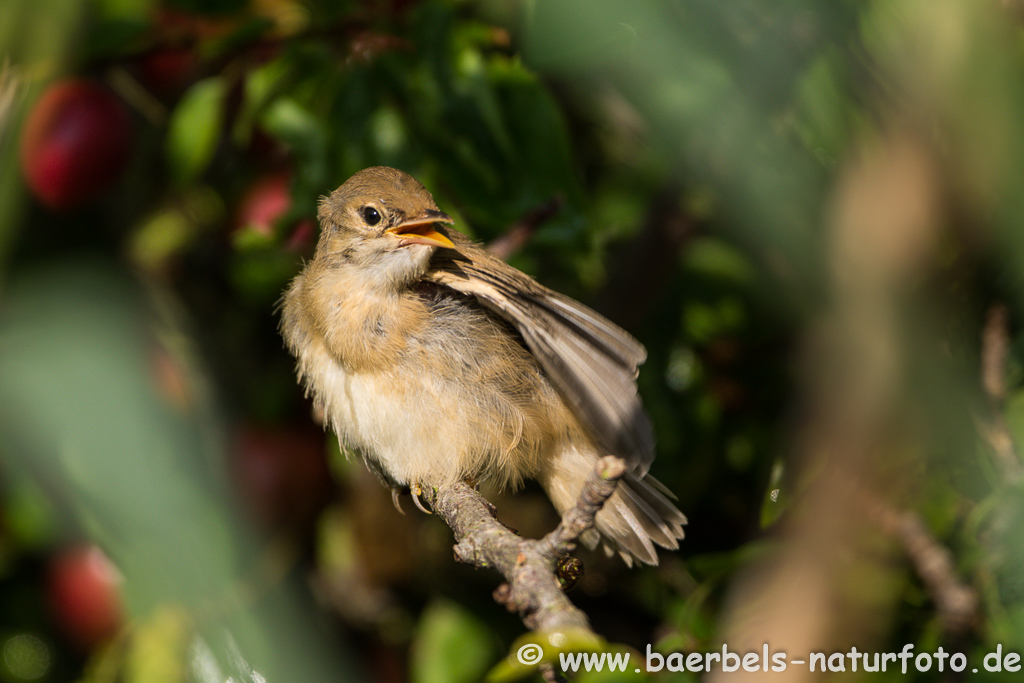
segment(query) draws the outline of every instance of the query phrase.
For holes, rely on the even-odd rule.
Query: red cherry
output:
[[[112,185],[126,165],[134,137],[133,122],[126,108],[114,94],[99,84],[85,80],[73,80],[58,83],[48,88],[39,99],[30,113],[22,134],[20,152],[22,168],[30,189],[41,202],[53,209],[64,209],[82,205]]]
[[[280,220],[292,207],[291,181],[289,172],[273,172],[258,179],[245,191],[236,209],[233,231],[250,230],[270,238],[275,232],[275,227]],[[307,217],[284,227],[284,247],[290,251],[302,253],[308,251],[315,240],[315,222]]]
[[[86,649],[94,647],[116,634],[124,619],[119,589],[120,575],[105,554],[97,546],[80,546],[66,549],[51,558],[48,575],[48,596],[55,619],[64,632],[76,643]]]
[[[315,224],[313,220],[308,218],[300,221],[286,241],[286,247],[293,252],[306,252],[312,245],[315,239]]]
[[[288,528],[299,531],[307,527],[328,500],[333,486],[329,467],[326,459],[323,431],[310,427],[294,427],[274,428],[247,424],[236,433],[230,463],[232,478],[245,508],[257,524],[265,530]]]
[[[246,191],[240,200],[236,216],[236,229],[248,228],[268,237],[273,234],[275,224],[290,208],[292,203],[289,174],[282,172],[277,172],[262,177],[252,184]]]

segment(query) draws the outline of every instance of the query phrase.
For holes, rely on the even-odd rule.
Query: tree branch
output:
[[[918,514],[911,511],[902,511],[880,498],[865,494],[864,499],[869,517],[877,523],[882,530],[899,540],[935,604],[944,629],[950,635],[961,636],[977,624],[979,601],[979,596],[971,586],[964,583],[958,577],[952,552],[933,537]]]
[[[557,214],[565,203],[561,196],[556,196],[528,212],[517,222],[487,245],[487,250],[499,259],[505,260],[522,249],[534,235],[539,227]]]
[[[996,464],[1000,469],[1008,483],[1016,483],[1024,479],[1020,457],[1006,421],[1004,412],[1007,395],[1005,376],[1010,343],[1009,322],[1009,313],[1006,305],[996,304],[989,309],[982,333],[981,366],[981,379],[989,404],[989,416],[975,418],[980,433],[986,441],[995,457]]]
[[[494,568],[504,576],[507,582],[495,591],[495,599],[520,615],[528,629],[540,631],[551,631],[571,628],[591,630],[586,615],[572,604],[563,591],[558,572],[559,561],[574,549],[579,536],[594,526],[594,517],[614,491],[626,469],[624,461],[613,456],[606,456],[598,461],[593,472],[588,478],[574,507],[566,511],[557,528],[539,540],[523,539],[497,520],[494,507],[478,492],[465,483],[423,491],[423,497],[454,532],[456,543],[454,548],[456,560],[478,567]]]

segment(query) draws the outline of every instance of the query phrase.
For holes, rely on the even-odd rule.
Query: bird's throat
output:
[[[317,332],[334,357],[351,371],[377,371],[385,369],[404,353],[412,336],[422,329],[428,319],[428,307],[418,294],[412,282],[403,288],[372,282],[347,268],[337,268],[307,281],[303,298]]]

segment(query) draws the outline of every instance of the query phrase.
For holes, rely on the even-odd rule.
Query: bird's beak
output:
[[[400,238],[402,246],[410,244],[421,244],[449,248],[453,248],[454,244],[448,237],[434,229],[435,223],[454,223],[453,219],[442,211],[428,210],[421,215],[406,221],[398,225],[388,228],[386,232]]]

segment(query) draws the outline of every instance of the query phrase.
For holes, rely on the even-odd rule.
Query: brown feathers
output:
[[[541,366],[592,436],[600,450],[624,458],[633,471],[641,476],[647,473],[654,456],[651,425],[642,410],[635,383],[638,367],[646,359],[646,351],[632,336],[584,305],[544,287],[528,276],[497,259],[461,235],[451,234],[458,250],[440,250],[435,254],[426,278],[475,297],[484,305],[512,323],[521,334]]]
[[[392,486],[444,484],[463,479],[489,479],[500,486],[517,485],[525,478],[537,478],[560,511],[572,505],[597,457],[609,453],[625,458],[632,472],[596,519],[607,548],[648,563],[658,563],[654,545],[676,548],[685,519],[664,494],[663,486],[645,476],[653,458],[653,437],[636,390],[635,379],[646,352],[634,338],[587,307],[546,288],[442,224],[451,222],[420,183],[395,169],[375,167],[356,174],[320,204],[321,235],[315,256],[285,293],[280,330],[297,361],[299,375],[341,440],[359,451]]]

